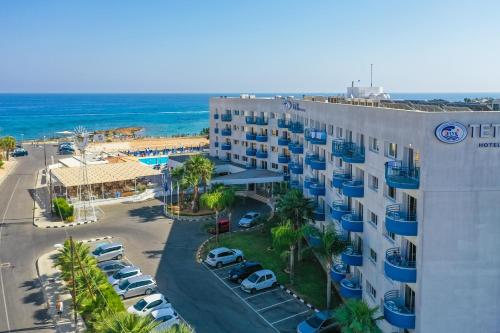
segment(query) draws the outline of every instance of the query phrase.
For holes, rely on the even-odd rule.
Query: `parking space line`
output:
[[[263,311],[276,306],[292,301],[296,300],[294,298],[290,298],[290,299],[280,302],[274,304],[257,310],[258,311]]]
[[[310,311],[310,309],[307,310],[300,313],[295,314],[279,320],[272,323],[272,325],[273,325],[278,323],[292,318],[306,313]]]
[[[268,293],[273,292],[277,290],[281,290],[282,289],[274,288],[273,289],[260,293],[256,294],[252,296],[246,297],[245,300],[246,300],[260,296]]]
[[[238,285],[234,287],[231,287],[231,289],[236,289],[241,287],[241,285]]]
[[[255,313],[265,322],[275,331],[279,333],[281,332],[271,323],[257,311],[242,297],[233,289],[232,289],[230,285],[229,285],[214,272],[205,265],[203,266],[210,272],[235,294],[238,298],[242,301]]]

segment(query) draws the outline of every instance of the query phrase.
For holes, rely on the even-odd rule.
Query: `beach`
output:
[[[115,153],[131,151],[130,152],[148,149],[158,150],[167,148],[168,149],[177,148],[202,147],[208,145],[209,141],[206,137],[198,136],[192,136],[190,137],[157,137],[159,138],[151,137],[119,141],[96,143],[91,143],[88,148],[88,152],[97,154],[102,152],[109,153]]]

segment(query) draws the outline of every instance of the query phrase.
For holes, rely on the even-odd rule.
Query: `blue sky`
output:
[[[343,92],[352,80],[360,79],[362,84],[369,84],[369,63],[374,63],[374,82],[393,92],[500,92],[500,1],[478,0],[474,1],[422,0],[416,1],[320,0],[314,1],[274,0],[127,1],[123,0],[39,1],[0,1],[0,92],[315,92]]]

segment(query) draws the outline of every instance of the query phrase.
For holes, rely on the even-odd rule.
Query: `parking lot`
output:
[[[203,263],[208,273],[218,280],[236,296],[241,302],[241,306],[248,307],[254,312],[273,329],[277,332],[289,333],[290,332],[296,332],[296,328],[299,323],[315,312],[311,309],[302,302],[286,292],[280,287],[259,291],[254,294],[247,293],[241,290],[239,284],[230,282],[228,278],[229,272],[236,264],[228,265],[218,269],[209,266]]]

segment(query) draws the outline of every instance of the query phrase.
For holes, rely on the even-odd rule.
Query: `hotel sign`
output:
[[[287,100],[283,102],[283,105],[286,110],[292,110],[301,111],[305,112],[306,110],[305,109],[300,107],[298,102],[294,102],[289,100]]]
[[[491,139],[500,138],[500,124],[470,124],[467,126],[459,122],[453,121],[449,121],[441,124],[436,127],[435,132],[436,138],[442,142],[449,144],[455,144],[463,141],[469,136],[474,139]],[[478,143],[478,148],[500,148],[500,142],[482,142]]]

